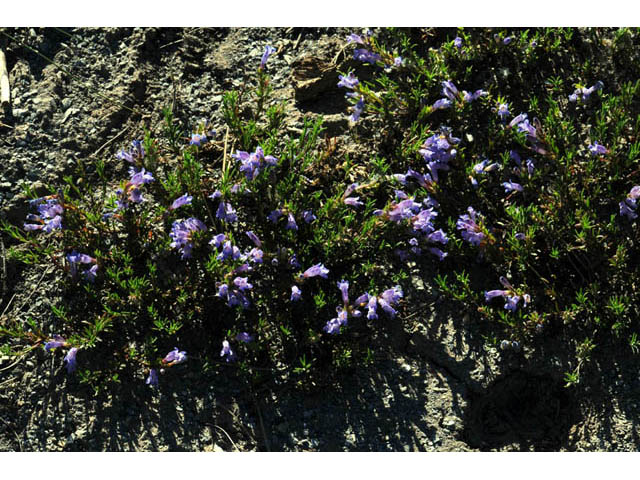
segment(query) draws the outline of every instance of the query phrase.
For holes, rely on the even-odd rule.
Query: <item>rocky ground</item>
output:
[[[595,360],[583,385],[566,390],[560,373],[570,367],[553,335],[519,353],[504,354],[487,348],[468,317],[459,315],[434,293],[426,272],[414,272],[413,287],[421,302],[388,332],[388,348],[379,350],[373,367],[344,372],[333,385],[301,390],[288,382],[269,384],[259,391],[250,391],[231,366],[221,374],[203,376],[194,370],[152,392],[139,377],[136,384],[124,379],[120,392],[109,395],[89,390],[65,374],[59,363],[39,349],[18,360],[0,359],[0,451],[138,450],[145,451],[185,450],[194,451],[260,450],[287,451],[637,450],[640,391],[637,362],[614,355]],[[279,52],[268,61],[276,98],[287,102],[287,129],[297,131],[304,115],[324,115],[328,136],[336,137],[348,148],[350,137],[343,94],[336,86],[336,70],[349,67],[342,48],[350,29],[104,29],[6,29],[12,40],[4,37],[13,101],[0,126],[0,215],[17,225],[23,221],[28,207],[20,184],[25,181],[38,192],[71,172],[78,159],[110,158],[115,166],[114,152],[159,123],[161,108],[172,105],[178,118],[190,125],[205,117],[220,126],[222,92],[239,85],[254,72],[266,43],[275,46]],[[5,261],[1,266],[3,284],[0,321],[11,316],[32,317],[43,326],[47,321],[56,293],[47,287],[56,274],[46,269],[28,269]],[[45,60],[27,45],[55,62]]]

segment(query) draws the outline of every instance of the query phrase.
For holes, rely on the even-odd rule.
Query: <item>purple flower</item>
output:
[[[62,336],[58,335],[54,335],[53,340],[47,341],[44,347],[46,352],[50,352],[52,350],[50,349],[61,347],[65,345],[66,341]]]
[[[115,155],[119,159],[125,160],[130,163],[135,164],[139,160],[143,158],[145,154],[144,147],[141,141],[135,139],[132,143],[132,147],[129,151],[122,150]]]
[[[452,104],[451,100],[447,98],[443,98],[438,100],[432,105],[432,109],[436,110],[439,109],[444,109],[449,108]]]
[[[436,243],[446,244],[448,241],[447,235],[444,233],[442,229],[433,232],[428,235],[427,238],[430,241]]]
[[[499,168],[499,165],[495,162],[490,164],[488,159],[485,159],[479,163],[475,165],[474,165],[473,169],[476,174],[485,174],[489,172],[493,171]]]
[[[169,210],[174,210],[184,205],[188,205],[191,204],[193,197],[191,196],[187,193],[184,194],[184,195],[175,200],[169,208]]]
[[[518,240],[524,240],[526,239],[526,235],[525,234],[520,232],[521,233],[517,233],[513,236]]]
[[[202,133],[192,133],[191,138],[189,144],[192,145],[200,147],[200,146],[208,141],[208,139],[206,135]]]
[[[633,220],[637,218],[637,214],[635,213],[635,209],[631,208],[626,201],[623,201],[619,203],[620,215],[623,216],[627,216],[629,220]]]
[[[444,260],[444,259],[448,254],[440,249],[435,247],[432,247],[428,249],[430,252],[438,257],[440,261]]]
[[[306,223],[310,223],[317,219],[317,218],[313,213],[311,210],[306,210],[302,212],[302,214],[303,218]]]
[[[231,350],[229,342],[225,339],[222,343],[223,347],[220,354],[221,357],[225,357],[225,360],[228,362],[235,360],[236,357],[233,351]]]
[[[157,370],[155,369],[151,369],[145,383],[150,386],[153,387],[157,387],[159,383],[159,379]]]
[[[362,95],[354,107],[353,113],[350,117],[350,121],[354,122],[358,121],[361,115],[364,111],[365,105],[363,96]]]
[[[317,276],[321,276],[322,278],[326,278],[329,271],[321,262],[311,267],[305,271],[302,275],[303,278],[309,278]]]
[[[77,366],[76,356],[78,351],[78,348],[74,347],[69,350],[67,354],[64,358],[64,362],[66,363],[66,366],[68,374],[72,373],[76,370]]]
[[[215,199],[217,199],[222,197],[222,193],[220,190],[216,190],[215,192],[208,196],[208,198]]]
[[[456,228],[461,231],[461,234],[464,240],[475,246],[479,246],[485,240],[486,236],[481,227],[476,220],[480,220],[481,215],[475,211],[472,207],[467,207],[468,214],[464,214],[460,216],[456,224]]]
[[[489,94],[485,91],[480,89],[478,90],[477,90],[473,93],[468,93],[467,91],[463,91],[463,100],[468,103],[469,103],[483,96],[485,96]]]
[[[344,203],[347,205],[355,207],[360,207],[364,206],[364,202],[359,201],[359,197],[351,197],[344,199]]]
[[[507,116],[511,115],[507,104],[502,103],[500,104],[499,104],[497,108],[497,112],[501,119],[504,120]]]
[[[288,220],[285,229],[297,231],[298,227],[294,217],[292,213],[288,213],[288,217],[287,215]]]
[[[277,165],[278,160],[276,157],[269,155],[265,156],[262,148],[259,145],[254,153],[237,150],[236,154],[232,154],[231,156],[241,163],[239,170],[245,174],[247,180],[254,180],[262,170],[269,166],[273,166]]]
[[[603,88],[604,86],[603,82],[597,81],[593,86],[588,88],[582,87],[578,87],[569,97],[569,102],[575,102],[579,99],[586,102],[592,93]]]
[[[516,295],[512,296],[506,296],[507,300],[505,304],[504,308],[512,312],[515,312],[517,308],[517,305],[520,299],[520,296]]]
[[[461,49],[462,45],[463,39],[458,36],[454,39],[453,43],[455,47],[459,49],[460,47]]]
[[[282,210],[278,209],[274,210],[267,216],[267,219],[273,223],[276,223],[280,216],[282,216]]]
[[[505,187],[505,192],[507,193],[515,191],[519,192],[523,192],[523,188],[520,184],[509,181],[510,182],[503,182],[501,186]]]
[[[291,287],[291,294],[290,301],[299,301],[301,298],[301,290],[295,285]]]
[[[178,248],[182,255],[182,259],[190,258],[193,246],[191,242],[193,234],[198,231],[206,231],[206,225],[198,219],[193,217],[185,220],[177,220],[173,222],[170,236],[173,240],[170,245],[173,248]]]
[[[258,68],[263,69],[265,69],[266,65],[267,62],[270,55],[276,52],[276,49],[268,45],[267,45],[261,59],[260,67]]]
[[[255,263],[259,263],[257,264],[263,263],[263,258],[264,252],[261,250],[257,248],[253,248],[248,252],[248,257],[249,261]]]
[[[341,292],[343,303],[345,305],[349,304],[348,295],[349,282],[345,280],[342,280],[337,283],[337,285]]]
[[[224,234],[218,234],[213,237],[213,238],[209,243],[210,245],[214,245],[216,248],[220,248],[224,243],[226,240],[226,235]]]
[[[250,283],[248,283],[248,278],[246,277],[236,277],[233,282],[234,284],[238,289],[239,290],[243,292],[247,290],[252,289],[253,285]]]
[[[394,65],[395,67],[399,67],[404,65],[405,61],[402,57],[395,57],[394,60]]]
[[[232,223],[237,221],[237,216],[236,212],[230,203],[226,202],[220,202],[219,206],[216,212],[216,217],[226,222]]]
[[[507,45],[511,43],[512,39],[512,37],[505,37],[502,42],[505,45]]]
[[[513,120],[509,123],[509,127],[511,128],[527,119],[527,115],[526,113],[522,113],[511,119]]]
[[[246,332],[241,332],[235,337],[237,341],[240,341],[244,343],[249,343],[253,341],[254,337],[248,333]]]
[[[362,36],[352,33],[347,38],[347,43],[365,44],[365,42]]]
[[[86,280],[92,283],[94,283],[97,276],[98,267],[97,263],[96,265],[94,265],[84,272],[83,273]]]
[[[371,296],[367,304],[368,314],[367,312],[367,317],[369,320],[373,320],[378,318],[377,312],[377,308],[378,300],[376,296]]]
[[[339,75],[339,78],[338,87],[344,87],[350,89],[354,89],[359,83],[359,81],[352,72],[349,72],[349,73],[346,77],[342,75]]]
[[[380,60],[381,60],[381,56],[378,54],[370,51],[366,49],[355,49],[354,52],[353,58],[359,61],[373,64]]]
[[[509,291],[505,290],[490,290],[492,291],[487,291],[484,293],[485,297],[485,301],[488,302],[492,299],[498,297],[498,296],[503,297],[504,297],[508,295]]]
[[[176,347],[173,348],[175,349],[171,351],[163,358],[162,362],[163,364],[174,365],[182,363],[186,361],[187,359],[186,351],[181,351]]]
[[[262,245],[262,243],[259,238],[255,235],[253,231],[247,231],[246,234],[250,239],[257,247],[261,247]]]
[[[329,334],[336,334],[340,333],[340,328],[342,325],[340,319],[336,318],[329,320],[323,329],[323,330]]]
[[[37,224],[29,224],[25,223],[24,227],[26,231],[30,231],[41,230],[48,233],[54,230],[63,228],[61,222],[62,218],[61,216],[64,210],[62,206],[58,202],[58,200],[54,198],[45,200],[42,198],[29,201],[31,206],[37,206],[39,215],[35,215],[31,214],[27,215],[27,220],[42,222]]]
[[[597,142],[597,141],[593,143],[595,144],[590,145],[589,148],[591,154],[595,156],[600,155],[604,155],[608,153],[609,151],[607,148]]]
[[[446,96],[449,100],[454,101],[455,101],[459,94],[459,92],[457,88],[453,82],[449,81],[443,81],[442,84],[443,85],[442,94]]]
[[[138,171],[132,167],[128,170],[131,177],[128,183],[128,185],[134,186],[138,187],[144,184],[147,184],[155,180],[152,174],[143,168]]]
[[[629,220],[633,220],[637,218],[635,211],[637,207],[637,199],[640,198],[640,186],[634,186],[630,192],[627,196],[624,201],[620,202],[619,206],[620,208],[620,216],[628,216]]]

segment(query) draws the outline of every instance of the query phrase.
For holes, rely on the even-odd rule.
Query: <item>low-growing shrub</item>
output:
[[[489,326],[486,339],[507,353],[533,347],[533,336],[561,335],[576,360],[566,383],[576,383],[594,349],[622,344],[635,354],[638,349],[638,225],[637,221],[639,133],[637,31],[585,29],[488,30],[442,29],[389,29],[349,35],[354,60],[363,65],[335,76],[352,105],[348,119],[362,155],[352,159],[323,134],[322,121],[305,118],[302,131],[297,137],[285,132],[285,106],[272,101],[268,59],[275,51],[268,46],[258,67],[254,84],[223,95],[223,125],[199,124],[188,130],[165,109],[163,132],[148,132],[107,162],[79,163],[77,173],[44,197],[31,199],[32,210],[23,226],[3,225],[15,242],[9,256],[26,264],[51,264],[58,270],[65,301],[55,306],[49,332],[40,330],[35,322],[17,320],[0,328],[6,351],[19,352],[23,344],[40,345],[49,352],[62,349],[67,370],[92,383],[116,378],[124,370],[157,386],[160,372],[182,370],[187,357],[206,369],[220,362],[234,362],[242,368],[280,369],[282,364],[298,375],[324,371],[327,367],[370,362],[372,352],[366,338],[390,319],[401,317],[407,265],[416,263],[441,290]],[[108,171],[115,170],[122,180],[116,184]]]

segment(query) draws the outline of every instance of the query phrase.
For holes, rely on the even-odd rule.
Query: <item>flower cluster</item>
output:
[[[579,87],[575,89],[574,93],[568,96],[569,102],[576,102],[579,100],[584,101],[588,100],[591,94],[598,90],[602,89],[604,86],[603,82],[597,81],[594,85],[588,88],[583,87]]]
[[[442,81],[442,87],[443,85],[442,94],[445,97],[438,100],[432,105],[432,109],[436,110],[439,109],[444,109],[448,108],[456,102],[461,100],[466,103],[470,103],[479,98],[488,95],[488,92],[480,89],[472,93],[465,91],[460,92],[452,81]]]
[[[215,136],[215,131],[210,128],[207,120],[203,120],[198,126],[195,132],[191,134],[191,138],[188,145],[199,147],[208,142],[210,137]]]
[[[631,190],[627,196],[623,201],[619,203],[620,213],[621,216],[627,216],[629,220],[633,220],[637,218],[636,207],[637,209],[637,200],[640,196],[640,186],[634,186]]]
[[[124,160],[134,165],[144,158],[145,154],[144,147],[142,141],[138,140],[133,140],[131,149],[127,151],[123,150],[119,151],[116,155],[116,158]]]
[[[398,286],[386,290],[379,296],[373,296],[365,293],[356,299],[352,305],[350,305],[348,291],[349,285],[348,281],[343,280],[337,283],[337,285],[341,292],[343,305],[336,308],[337,313],[337,317],[332,319],[327,322],[323,329],[326,333],[333,334],[340,333],[341,327],[346,326],[349,316],[356,318],[363,316],[360,308],[367,307],[367,317],[369,320],[378,319],[377,308],[379,306],[393,319],[397,313],[394,308],[403,296],[402,289]]]
[[[482,246],[487,238],[486,228],[483,223],[483,218],[481,214],[477,212],[470,206],[467,210],[468,213],[461,215],[457,221],[456,228],[461,231],[461,235],[464,240],[475,246]]]
[[[538,153],[544,155],[548,152],[543,147],[543,143],[540,137],[541,131],[541,127],[537,118],[534,118],[534,126],[529,121],[526,113],[520,113],[519,115],[513,118],[509,124],[509,128],[517,127],[518,132],[525,133],[526,139],[531,145],[531,148]]]
[[[518,293],[505,277],[500,277],[500,282],[505,288],[505,290],[493,290],[485,292],[485,300],[488,302],[497,297],[502,297],[506,299],[506,302],[504,308],[512,312],[515,312],[518,304],[521,299],[523,300],[523,307],[526,307],[531,301],[530,295],[526,294]]]
[[[426,140],[419,151],[427,164],[431,178],[434,182],[438,182],[438,170],[448,171],[450,168],[448,164],[449,160],[455,157],[457,153],[455,146],[460,142],[460,139],[452,136],[450,129],[443,127],[441,132],[433,135]]]
[[[177,248],[181,253],[183,259],[190,258],[193,246],[192,239],[193,234],[198,231],[206,231],[207,229],[203,222],[194,217],[183,220],[177,220],[173,222],[170,234],[171,239],[173,240],[170,245],[173,248]]]
[[[245,309],[249,307],[250,303],[245,294],[254,287],[252,284],[248,282],[248,277],[236,277],[230,285],[220,282],[216,283],[216,287],[218,288],[217,296],[227,301],[228,306],[232,307],[236,306],[240,306]]]
[[[129,172],[131,179],[120,188],[116,190],[117,199],[116,202],[116,211],[127,209],[131,202],[137,204],[142,203],[144,200],[142,193],[141,186],[149,183],[155,180],[152,174],[143,168],[137,171],[134,167],[130,167]]]
[[[94,282],[97,275],[98,267],[96,259],[85,254],[79,253],[74,250],[72,253],[65,255],[70,266],[70,273],[73,278],[75,278],[78,272],[78,266],[83,264],[88,265],[93,264],[90,268],[82,272],[84,278],[90,282]]]
[[[47,199],[43,198],[38,198],[29,202],[32,207],[37,205],[38,215],[28,214],[26,219],[31,222],[40,222],[38,223],[24,223],[24,230],[29,231],[41,230],[48,233],[54,230],[62,228],[62,215],[64,210],[62,206],[55,197]]]
[[[250,153],[238,150],[236,154],[232,154],[231,157],[235,159],[241,163],[239,170],[245,174],[247,180],[254,180],[262,170],[269,166],[273,166],[277,165],[278,160],[276,157],[269,155],[265,156],[262,148],[259,145],[254,153]]]
[[[410,234],[411,238],[408,242],[410,246],[409,251],[398,249],[395,253],[402,259],[407,259],[410,252],[416,255],[422,255],[422,250],[419,246],[421,240],[430,244],[438,243],[444,245],[449,241],[446,235],[441,229],[436,230],[433,221],[439,213],[435,209],[440,205],[429,196],[421,202],[417,202],[403,191],[395,190],[396,199],[386,210],[375,210],[373,214],[390,221],[397,223],[406,222],[410,228]],[[448,255],[439,248],[430,245],[429,252],[436,255],[441,261]]]

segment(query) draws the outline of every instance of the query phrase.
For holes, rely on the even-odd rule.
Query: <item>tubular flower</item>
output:
[[[500,282],[505,288],[505,290],[493,290],[485,292],[485,300],[488,304],[493,298],[501,297],[506,299],[504,308],[512,312],[516,311],[518,303],[523,299],[523,307],[526,307],[531,300],[530,295],[526,294],[518,293],[505,277],[500,277]]]
[[[269,155],[265,156],[262,148],[258,146],[255,152],[251,153],[243,151],[237,150],[236,154],[230,155],[236,160],[241,163],[239,170],[244,173],[247,180],[254,180],[259,174],[263,170],[267,167],[277,165],[278,160],[276,157]]]
[[[184,194],[184,195],[175,200],[169,208],[169,210],[174,210],[184,205],[188,205],[191,204],[193,197],[191,196],[187,193]]]
[[[187,359],[186,351],[181,351],[176,347],[173,348],[175,349],[171,351],[163,358],[162,363],[166,365],[170,366],[182,363],[186,361]]]
[[[579,87],[575,89],[574,93],[568,96],[570,102],[576,102],[579,100],[584,101],[588,100],[591,94],[598,90],[604,88],[604,82],[598,81],[591,87],[587,88],[583,87]]]
[[[50,340],[46,343],[44,347],[46,352],[50,352],[52,348],[57,348],[62,347],[66,345],[66,341],[62,336],[58,335],[54,335],[52,340]]]
[[[640,186],[634,186],[631,190],[627,197],[623,201],[619,203],[620,213],[621,216],[627,216],[629,220],[633,220],[637,218],[636,207],[637,209],[637,200],[640,196]]]
[[[156,369],[151,369],[147,378],[145,382],[146,384],[151,386],[152,387],[157,387],[159,384],[159,380],[158,373]]]
[[[302,278],[309,278],[319,276],[323,278],[327,278],[329,271],[323,264],[319,263],[309,268],[301,274]]]
[[[461,235],[466,241],[475,246],[480,246],[486,238],[486,235],[482,227],[481,214],[477,213],[471,206],[467,208],[468,213],[460,216],[456,224],[456,228],[461,231]]]
[[[40,198],[30,201],[30,206],[37,206],[38,215],[28,214],[26,220],[40,222],[38,223],[25,223],[23,228],[27,231],[41,230],[48,233],[54,230],[58,230],[62,228],[62,215],[64,211],[63,207],[59,203],[57,199],[53,198],[47,199]]]
[[[68,352],[64,359],[66,366],[68,374],[72,373],[76,370],[77,366],[76,355],[78,351],[78,348],[74,347],[68,351]]]
[[[220,355],[221,357],[225,357],[225,361],[229,362],[233,361],[237,358],[236,357],[235,353],[231,350],[229,342],[225,339],[222,343],[223,346]]]
[[[276,52],[275,48],[268,45],[265,47],[265,51],[262,56],[260,65],[259,69],[263,70],[266,68],[266,64],[270,55]]]
[[[290,301],[294,302],[295,301],[299,301],[301,298],[302,293],[300,289],[296,286],[295,285],[291,287],[291,294]]]

